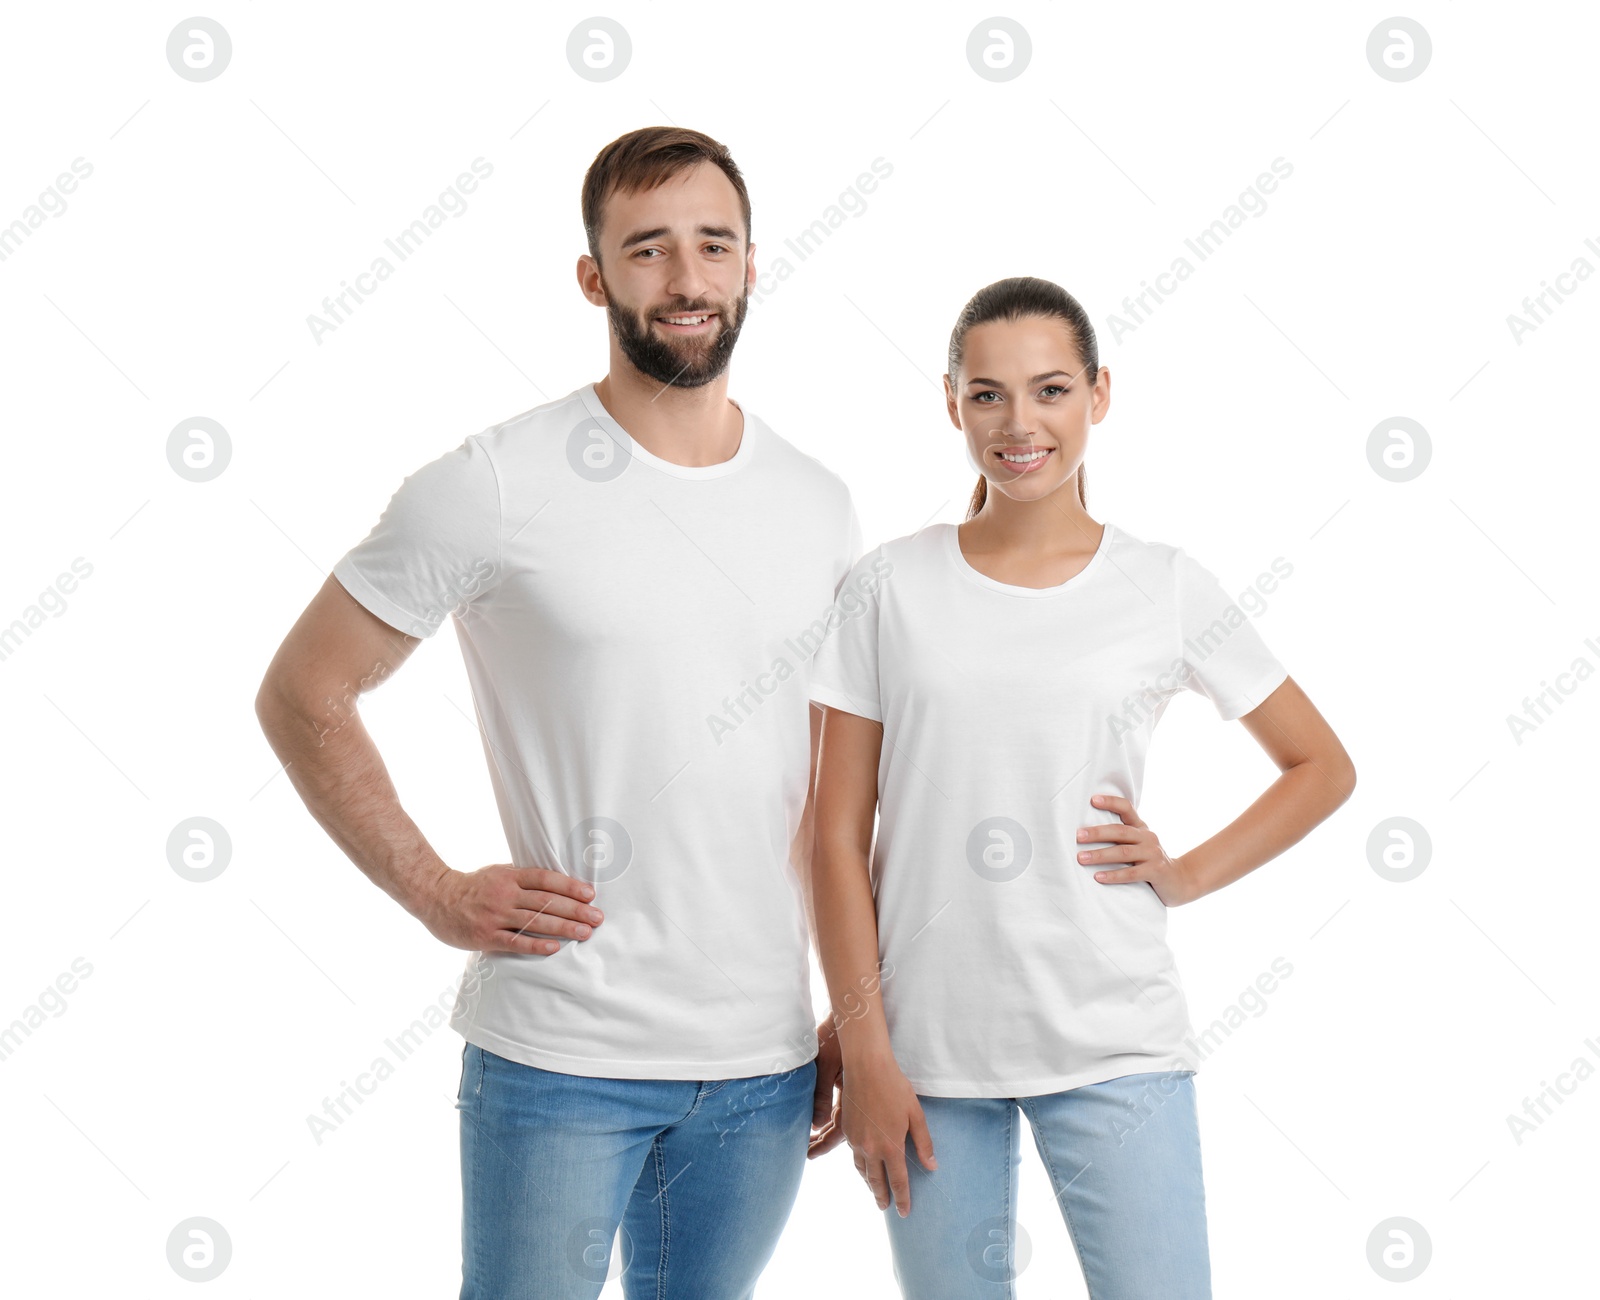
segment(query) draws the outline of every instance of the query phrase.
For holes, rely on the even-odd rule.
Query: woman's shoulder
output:
[[[1120,525],[1107,522],[1107,527],[1113,531],[1112,545],[1119,553],[1119,559],[1138,562],[1164,570],[1173,570],[1185,559],[1189,558],[1188,553],[1181,544],[1162,540],[1150,540],[1135,534]]]
[[[1208,595],[1222,589],[1222,573],[1183,544],[1167,541],[1148,541],[1118,529],[1118,554],[1112,557],[1128,576],[1142,575],[1141,584],[1147,579],[1152,589],[1162,590],[1169,599],[1180,602],[1204,594]],[[1201,541],[1202,552],[1209,554],[1213,548],[1211,543]]]
[[[1159,595],[1164,600],[1174,600],[1185,583],[1204,579],[1210,572],[1179,542],[1161,539],[1149,539],[1114,524],[1107,524],[1114,532],[1108,550],[1108,569],[1128,579],[1149,598]]]
[[[904,561],[916,563],[937,556],[941,547],[947,544],[944,534],[954,530],[955,524],[935,522],[923,526],[911,532],[880,541],[874,546],[868,548],[862,557],[863,561],[872,556],[879,556],[891,562]]]

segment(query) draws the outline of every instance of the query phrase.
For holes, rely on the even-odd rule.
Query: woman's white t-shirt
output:
[[[1178,547],[1140,540],[1108,522],[1089,565],[1062,585],[1038,589],[1004,584],[977,571],[961,553],[955,524],[936,523],[863,554],[840,587],[833,628],[812,662],[811,699],[882,723],[878,825],[871,865],[880,946],[882,1003],[896,1060],[917,1092],[931,1097],[1037,1096],[1139,1072],[1198,1068],[1187,1006],[1166,937],[1166,908],[1149,883],[1102,884],[1076,854],[1111,842],[1077,842],[1077,828],[1121,819],[1089,803],[1095,793],[1122,795],[1137,809],[1152,731],[1171,697],[1186,687],[1209,697],[1223,720],[1254,710],[1286,678],[1286,671],[1212,573]]]

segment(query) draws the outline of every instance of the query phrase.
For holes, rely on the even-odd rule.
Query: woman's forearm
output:
[[[1190,901],[1232,883],[1293,846],[1345,802],[1354,788],[1355,774],[1347,759],[1337,763],[1306,760],[1287,768],[1238,818],[1199,845],[1175,859],[1188,881]]]
[[[880,966],[875,900],[871,889],[870,866],[878,804],[882,730],[880,722],[826,706],[820,740],[811,877],[819,959],[832,1001],[832,1025],[838,1036],[842,1059],[864,1065],[893,1060],[886,1020],[882,1009],[881,984],[894,973]]]
[[[893,973],[880,969],[875,907],[870,885],[867,850],[855,844],[839,844],[836,838],[818,832],[813,847],[812,872],[819,958],[833,1006],[833,1022],[845,1060],[867,1060],[890,1052],[889,1038],[881,1001],[880,984]]]

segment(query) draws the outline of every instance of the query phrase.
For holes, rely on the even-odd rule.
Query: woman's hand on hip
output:
[[[1077,860],[1081,865],[1107,868],[1095,872],[1095,880],[1109,886],[1146,881],[1166,907],[1176,907],[1199,896],[1180,859],[1174,859],[1167,854],[1154,831],[1140,818],[1129,800],[1118,795],[1096,794],[1090,799],[1094,806],[1119,815],[1121,823],[1102,823],[1080,827],[1077,834],[1079,842],[1109,842],[1113,847],[1078,851]]]

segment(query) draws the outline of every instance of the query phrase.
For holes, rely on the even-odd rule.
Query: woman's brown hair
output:
[[[1099,374],[1097,339],[1087,313],[1071,294],[1049,280],[1028,276],[1001,279],[981,289],[965,305],[952,332],[948,352],[948,373],[952,390],[956,392],[967,332],[974,326],[998,320],[1011,321],[1033,317],[1058,318],[1067,324],[1083,367],[1084,382],[1093,385]],[[987,479],[980,475],[971,499],[966,518],[977,516],[986,499]],[[1087,505],[1084,467],[1081,463],[1076,471],[1080,504]]]

